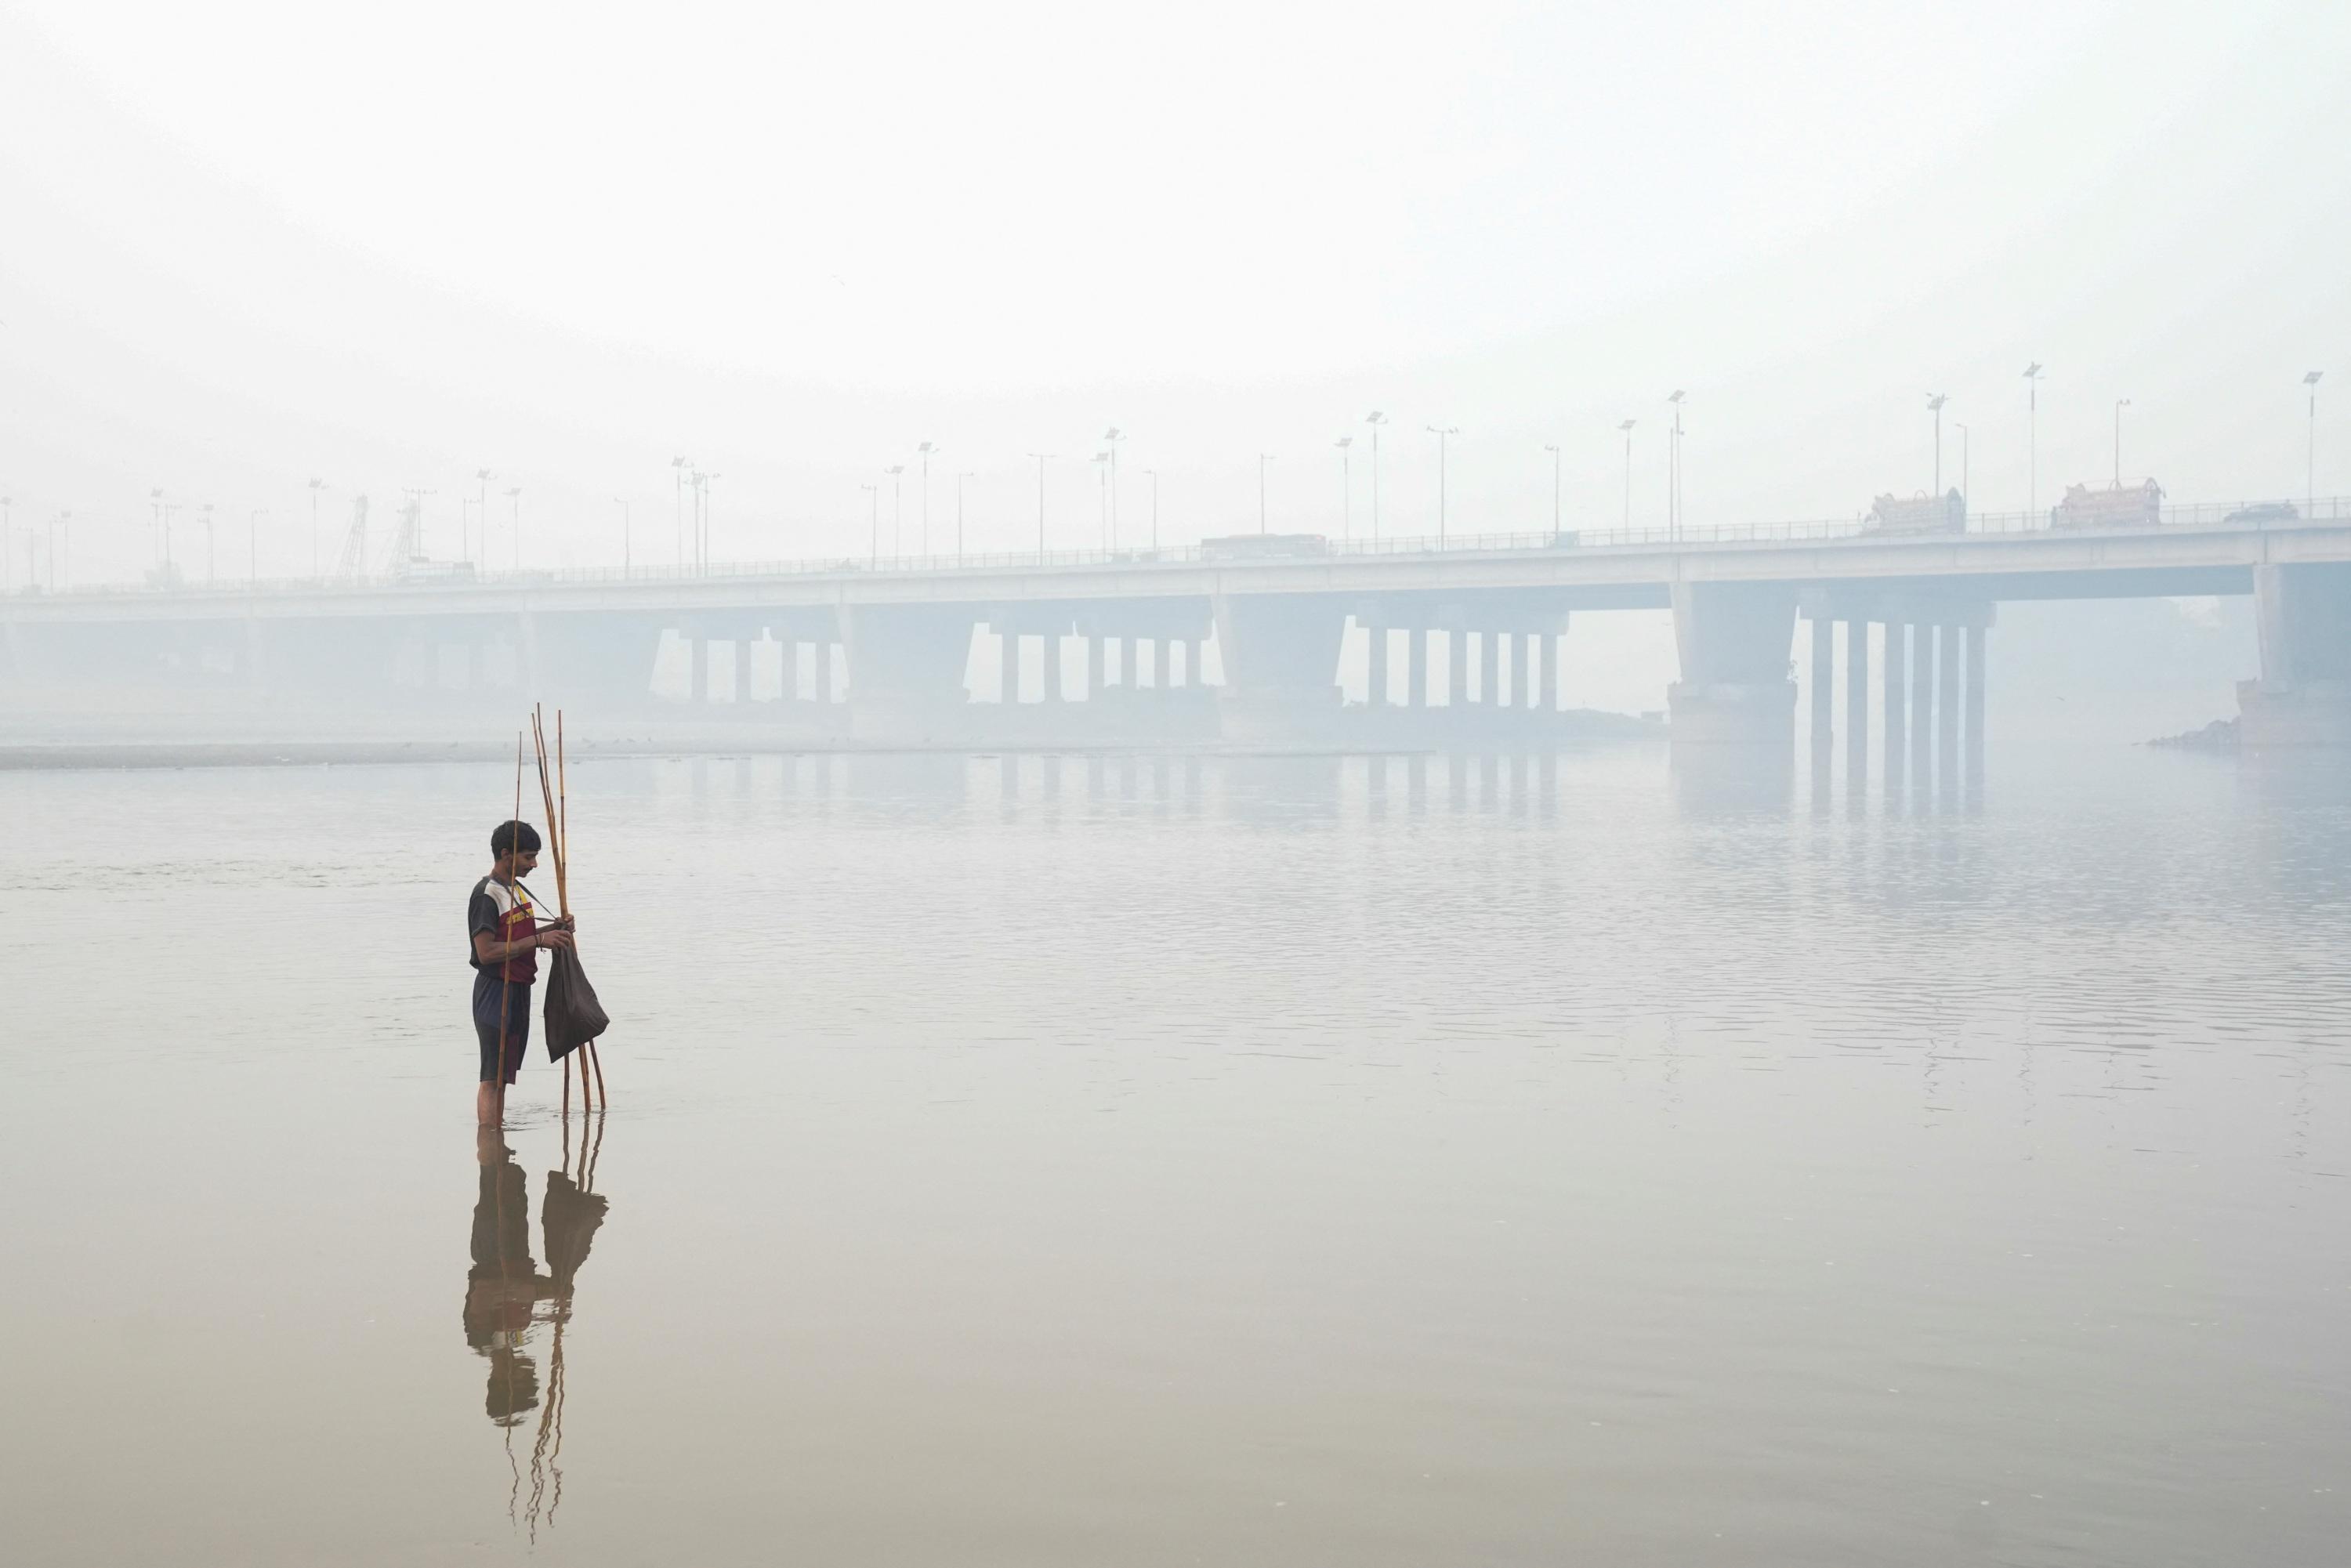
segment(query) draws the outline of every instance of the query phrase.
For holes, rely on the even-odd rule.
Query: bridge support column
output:
[[[1934,692],[1934,627],[1926,622],[1915,622],[1911,638],[1910,662],[1909,767],[1911,776],[1923,790],[1930,775],[1933,734],[1931,728]]]
[[[1672,738],[1676,747],[1727,745],[1792,747],[1796,688],[1788,672],[1798,600],[1795,585],[1782,583],[1684,583],[1673,584],[1671,594],[1682,679],[1668,688]]]
[[[1426,628],[1416,626],[1407,632],[1407,706],[1415,711],[1426,711],[1430,699],[1427,652],[1429,632]]]
[[[1825,759],[1833,742],[1834,622],[1823,614],[1810,617],[1810,665],[1811,747],[1815,755]]]
[[[1986,638],[1989,627],[1975,624],[1964,630],[1967,667],[1965,735],[1968,773],[1971,781],[1980,781],[1983,776],[1986,704]]]
[[[1869,622],[1856,616],[1844,622],[1846,666],[1847,752],[1848,790],[1855,790],[1865,782],[1868,765]]]
[[[2317,746],[2351,747],[2351,564],[2260,565],[2254,571],[2255,605],[2261,664],[2260,679],[2238,683],[2241,742],[2250,749],[2275,749]]]
[[[1956,783],[1959,776],[1960,713],[1959,694],[1961,627],[1956,623],[1946,623],[1938,628],[1938,660],[1937,725],[1938,776],[1946,787]]]
[[[850,660],[850,729],[855,738],[888,744],[921,744],[946,737],[963,727],[962,709],[967,699],[962,681],[969,656],[973,618],[968,609],[950,606],[902,605],[861,607],[841,612]]]
[[[1468,633],[1457,627],[1448,627],[1443,632],[1447,653],[1447,688],[1449,717],[1468,705]]]
[[[1479,704],[1489,710],[1499,706],[1499,649],[1502,634],[1490,629],[1478,633],[1479,640]]]
[[[1284,743],[1314,738],[1333,727],[1341,701],[1335,669],[1347,616],[1343,601],[1323,595],[1217,595],[1211,601],[1215,628],[1224,663],[1225,685],[1220,703],[1219,727],[1226,740],[1242,743]]]
[[[1389,705],[1389,650],[1390,632],[1384,626],[1368,625],[1368,673],[1367,706],[1381,708]]]
[[[1887,788],[1898,791],[1904,783],[1907,755],[1906,721],[1908,682],[1907,671],[1907,626],[1890,618],[1885,622],[1885,652],[1882,685],[1884,720],[1884,759]]]
[[[998,635],[999,650],[999,704],[1008,707],[1017,706],[1020,698],[1019,633],[1011,624],[999,622],[995,628]]]
[[[1149,685],[1156,695],[1165,685],[1161,659],[1167,642],[1163,638],[1143,639],[1137,638],[1134,644],[1137,662],[1137,686],[1144,684],[1142,677],[1147,674]]]
[[[1090,704],[1102,701],[1105,663],[1103,639],[1099,633],[1089,631],[1083,633],[1086,651],[1086,699]]]

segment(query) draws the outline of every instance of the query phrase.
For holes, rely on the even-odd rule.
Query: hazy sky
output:
[[[429,545],[449,556],[475,467],[520,486],[527,560],[617,562],[627,496],[637,559],[673,556],[671,455],[718,471],[716,551],[730,558],[863,552],[870,484],[915,445],[935,439],[931,543],[951,549],[956,471],[966,470],[972,549],[1034,548],[1034,451],[1046,451],[1054,541],[1097,541],[1096,438],[1124,426],[1122,531],[1147,530],[1154,467],[1169,539],[1256,527],[1259,451],[1272,528],[1340,531],[1339,436],[1389,411],[1381,487],[1386,532],[1435,528],[1435,423],[1456,424],[1450,525],[1461,532],[1548,526],[1551,441],[1562,445],[1570,524],[1613,525],[1626,505],[1617,421],[1635,417],[1633,520],[1663,521],[1666,393],[1685,386],[1692,523],[1846,516],[1933,477],[1928,392],[1948,392],[1944,479],[1958,483],[1964,422],[1978,509],[2025,504],[2025,361],[2043,360],[2040,495],[2111,472],[2113,402],[2126,396],[2122,467],[2191,499],[2300,492],[2304,370],[2335,369],[2319,405],[2319,488],[2351,489],[2350,141],[2340,133],[2351,9],[2335,5],[1293,6],[136,5],[104,0],[0,0],[0,475],[20,524],[73,507],[77,577],[125,577],[146,560],[151,486],[234,520],[238,570],[253,511],[262,572],[308,567],[309,476],[327,478],[329,557],[350,495],[371,493],[381,528],[403,486],[428,489]],[[1369,528],[1368,454],[1357,455],[1353,528]],[[512,548],[505,500],[493,507],[492,558]]]

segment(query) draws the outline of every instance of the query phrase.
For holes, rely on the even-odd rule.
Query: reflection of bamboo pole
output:
[[[507,1084],[507,1046],[510,1011],[511,982],[510,956],[500,959],[500,1009],[498,1054],[492,1094],[497,1112],[496,1125],[503,1129],[504,1100]],[[507,858],[508,907],[498,929],[501,945],[509,940],[510,917],[516,903],[516,873],[513,861],[518,847],[510,839]],[[518,731],[514,821],[518,823],[522,780],[522,736]]]

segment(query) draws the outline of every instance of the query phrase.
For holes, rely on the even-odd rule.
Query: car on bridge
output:
[[[2300,517],[2298,509],[2289,501],[2279,500],[2249,505],[2231,512],[2224,517],[2223,523],[2231,525],[2261,525],[2298,521]]]

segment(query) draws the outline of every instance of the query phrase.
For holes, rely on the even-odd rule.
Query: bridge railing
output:
[[[436,563],[431,570],[334,578],[225,579],[215,580],[74,585],[73,595],[374,592],[405,587],[463,591],[552,585],[667,583],[872,573],[1151,568],[1486,553],[1678,549],[1809,542],[1834,543],[2058,533],[2144,534],[2144,525],[2088,528],[2063,527],[2048,512],[1970,513],[1963,535],[1886,533],[1864,516],[1827,520],[1802,520],[1675,528],[1570,529],[1328,538],[1311,552],[1256,555],[1241,535],[1230,544],[953,553],[915,556],[854,555],[688,565],[527,569],[484,572]],[[2322,497],[2311,502],[2209,502],[2166,505],[2160,508],[2159,529],[2264,528],[2351,522],[2351,497]]]

